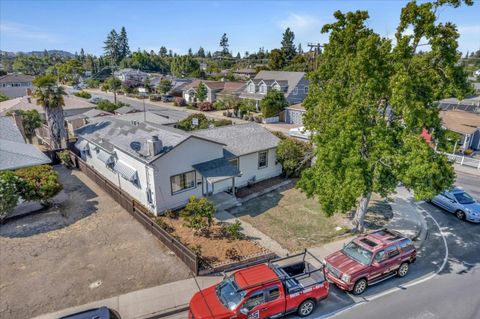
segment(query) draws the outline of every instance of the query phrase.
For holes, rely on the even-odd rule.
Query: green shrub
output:
[[[192,252],[198,257],[201,257],[202,255],[202,246],[197,244],[198,245],[192,245],[189,247]]]
[[[21,197],[25,200],[30,201],[40,201],[45,205],[49,204],[49,200],[60,192],[63,188],[58,179],[58,174],[51,166],[45,165],[36,166],[20,169],[15,171],[16,175],[25,182],[25,186],[21,193]]]
[[[88,88],[98,88],[100,85],[100,81],[98,80],[90,79],[86,81],[86,84]]]
[[[216,110],[224,110],[228,109],[228,105],[222,100],[218,100],[213,103],[213,108]]]
[[[206,198],[197,199],[195,196],[191,196],[186,207],[182,211],[181,215],[185,219],[187,227],[194,229],[197,234],[200,232],[208,232],[213,222],[214,212],[215,214],[215,209],[212,202]]]
[[[57,152],[57,154],[59,158],[64,165],[69,168],[71,168],[73,167],[73,163],[71,159],[70,153],[68,150],[64,150],[64,151]]]
[[[90,99],[92,97],[90,93],[85,91],[77,91],[79,92],[74,92],[73,95],[75,95],[75,96],[87,99]]]
[[[276,150],[277,160],[281,163],[287,177],[290,176],[297,176],[306,168],[310,166],[313,153],[313,149],[311,144],[304,142],[291,138],[285,138],[279,142]]]
[[[19,178],[14,172],[9,170],[0,171],[0,221],[2,221],[16,206],[18,202],[22,189],[24,189],[24,181]]]
[[[243,238],[244,236],[242,232],[241,234],[241,229],[242,229],[240,220],[239,222],[237,219],[234,223],[228,224],[225,228],[226,231],[229,236],[233,239],[234,239],[238,240]]]
[[[288,105],[283,92],[273,90],[268,92],[261,102],[261,108],[263,117],[267,118],[272,117],[278,116],[279,113],[285,109]]]
[[[180,97],[176,97],[173,103],[174,106],[178,106],[182,107],[187,105],[187,104],[184,98]]]
[[[221,119],[219,120],[215,120],[213,124],[214,124],[215,127],[225,126],[232,125],[232,121],[230,120],[225,119]]]
[[[467,149],[463,151],[464,155],[469,156],[473,153],[473,149]]]

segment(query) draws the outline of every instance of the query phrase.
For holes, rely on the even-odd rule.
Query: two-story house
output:
[[[128,81],[130,81],[135,82],[139,84],[143,84],[146,79],[148,78],[148,73],[135,69],[127,68],[117,71],[115,71],[114,74],[116,78],[123,82]]]
[[[183,207],[191,196],[203,197],[226,191],[234,193],[236,187],[280,175],[283,169],[277,161],[275,152],[279,139],[264,128],[254,123],[227,126],[191,132],[182,131],[168,126],[125,121],[112,116],[87,125],[77,130],[75,134],[79,137],[76,146],[85,162],[118,187],[127,192],[156,215],[165,210]]]
[[[235,82],[213,81],[208,81],[196,80],[191,83],[185,86],[183,92],[183,98],[189,103],[198,102],[197,96],[197,92],[199,84],[202,83],[207,90],[207,94],[205,102],[215,102],[219,97],[224,96],[233,95],[237,96],[241,93],[244,88],[245,84],[244,82]]]
[[[304,72],[271,71],[260,71],[255,77],[247,82],[245,88],[240,94],[240,98],[247,99],[251,99],[257,101],[257,111],[259,108],[260,102],[267,93],[271,90],[277,90],[283,92],[287,101],[290,105],[301,103],[305,99],[308,94],[308,87],[309,83],[305,76]]]

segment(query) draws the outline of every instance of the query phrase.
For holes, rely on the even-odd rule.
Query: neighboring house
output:
[[[306,111],[302,104],[301,103],[297,104],[291,105],[285,109],[285,123],[299,125],[299,126],[303,126],[303,117]]]
[[[132,113],[139,112],[141,111],[131,106],[122,106],[114,111],[115,114],[118,115],[122,115]]]
[[[33,145],[25,143],[25,141],[20,129],[16,124],[13,117],[0,117],[0,170],[13,170],[38,165],[47,164],[52,161],[43,153]]]
[[[480,114],[471,114],[473,113],[457,110],[449,110],[447,111],[441,111],[440,114],[442,121],[443,126],[447,129],[458,133],[462,135],[462,140],[458,142],[462,144],[461,148],[465,150],[470,148],[476,150],[480,150]]]
[[[135,69],[127,68],[114,72],[115,77],[122,81],[122,82],[129,81],[135,82],[141,84],[148,78],[148,73]]]
[[[37,105],[35,98],[30,96],[25,96],[5,101],[0,103],[0,116],[6,115],[6,113],[11,112],[17,110],[37,110],[40,114],[43,120],[45,119],[44,114],[44,110],[42,106]],[[81,114],[85,112],[96,108],[96,105],[91,103],[86,100],[82,98],[76,97],[72,95],[65,95],[64,98],[65,105],[62,107],[65,118],[66,117],[74,115]]]
[[[33,88],[32,82],[34,77],[29,75],[15,74],[7,74],[9,75],[0,76],[0,92],[4,94],[10,98],[14,98],[21,97],[27,95],[27,90],[32,90]]]
[[[246,80],[254,78],[256,74],[257,73],[255,69],[248,68],[244,68],[242,69],[238,69],[233,72],[234,75],[241,78],[246,79]]]
[[[183,207],[193,195],[199,197],[234,189],[252,182],[280,175],[282,171],[281,165],[277,162],[275,152],[279,139],[259,125],[255,124],[234,125],[192,132],[186,132],[168,126],[145,123],[133,123],[112,117],[85,126],[75,131],[79,137],[76,146],[84,160],[107,179],[128,193],[154,213],[158,214],[165,210]]]
[[[257,101],[257,110],[259,107],[259,103],[268,92],[272,90],[277,90],[283,92],[288,103],[291,104],[295,104],[302,103],[308,94],[308,87],[309,83],[304,72],[271,71],[260,71],[255,77],[247,82],[244,91],[240,94],[240,98],[247,99],[252,99]]]
[[[480,95],[476,95],[478,96],[473,96],[466,98],[462,100],[459,100],[455,98],[450,98],[444,99],[439,101],[439,105],[442,110],[446,111],[447,110],[459,110],[474,113],[480,114]]]
[[[65,120],[67,131],[68,138],[70,139],[75,137],[75,130],[83,126],[92,121],[92,119],[106,116],[113,115],[112,113],[105,111],[97,109],[93,109],[84,113],[70,116],[65,118]]]
[[[189,103],[198,102],[197,97],[196,98],[198,86],[201,82],[207,89],[207,96],[204,102],[215,102],[218,98],[232,95],[239,96],[242,90],[244,89],[245,83],[241,82],[234,82],[212,81],[208,81],[196,80],[191,83],[185,86],[183,92],[183,96],[185,100]]]

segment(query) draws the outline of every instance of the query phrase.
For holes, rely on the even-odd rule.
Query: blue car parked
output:
[[[470,195],[463,190],[455,186],[452,190],[443,192],[431,199],[432,203],[452,213],[454,213],[456,217],[462,220],[465,220],[476,223],[480,223],[480,204]]]

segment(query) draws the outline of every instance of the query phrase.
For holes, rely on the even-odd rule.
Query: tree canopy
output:
[[[283,93],[279,91],[275,90],[270,90],[272,91],[267,92],[266,96],[261,100],[261,108],[262,114],[265,118],[277,116],[282,111],[288,106],[288,104]]]
[[[295,56],[297,54],[296,49],[294,42],[294,38],[295,38],[294,32],[289,29],[291,28],[287,28],[283,34],[282,37],[281,46],[281,50],[286,60],[288,61],[292,60]]]
[[[458,31],[452,23],[437,23],[435,13],[439,7],[446,4],[458,6],[461,1],[442,0],[418,4],[413,0],[402,9],[394,47],[390,39],[382,38],[365,24],[369,17],[365,11],[343,13],[339,11],[334,13],[335,21],[322,27],[322,33],[329,33],[329,40],[319,58],[319,66],[310,76],[309,95],[304,103],[307,111],[304,120],[306,128],[315,133],[313,138],[316,160],[312,167],[303,172],[299,186],[309,196],[317,197],[325,213],[346,212],[357,206],[354,222],[356,230],[363,231],[363,221],[372,191],[384,196],[393,193],[399,182],[414,192],[416,198],[431,198],[451,185],[455,179],[453,169],[446,157],[435,152],[420,136],[422,129],[426,129],[438,140],[444,139],[436,101],[447,96],[461,97],[469,90],[463,68],[456,63],[460,57],[457,48]],[[418,48],[424,42],[430,46],[430,51],[419,53]]]

